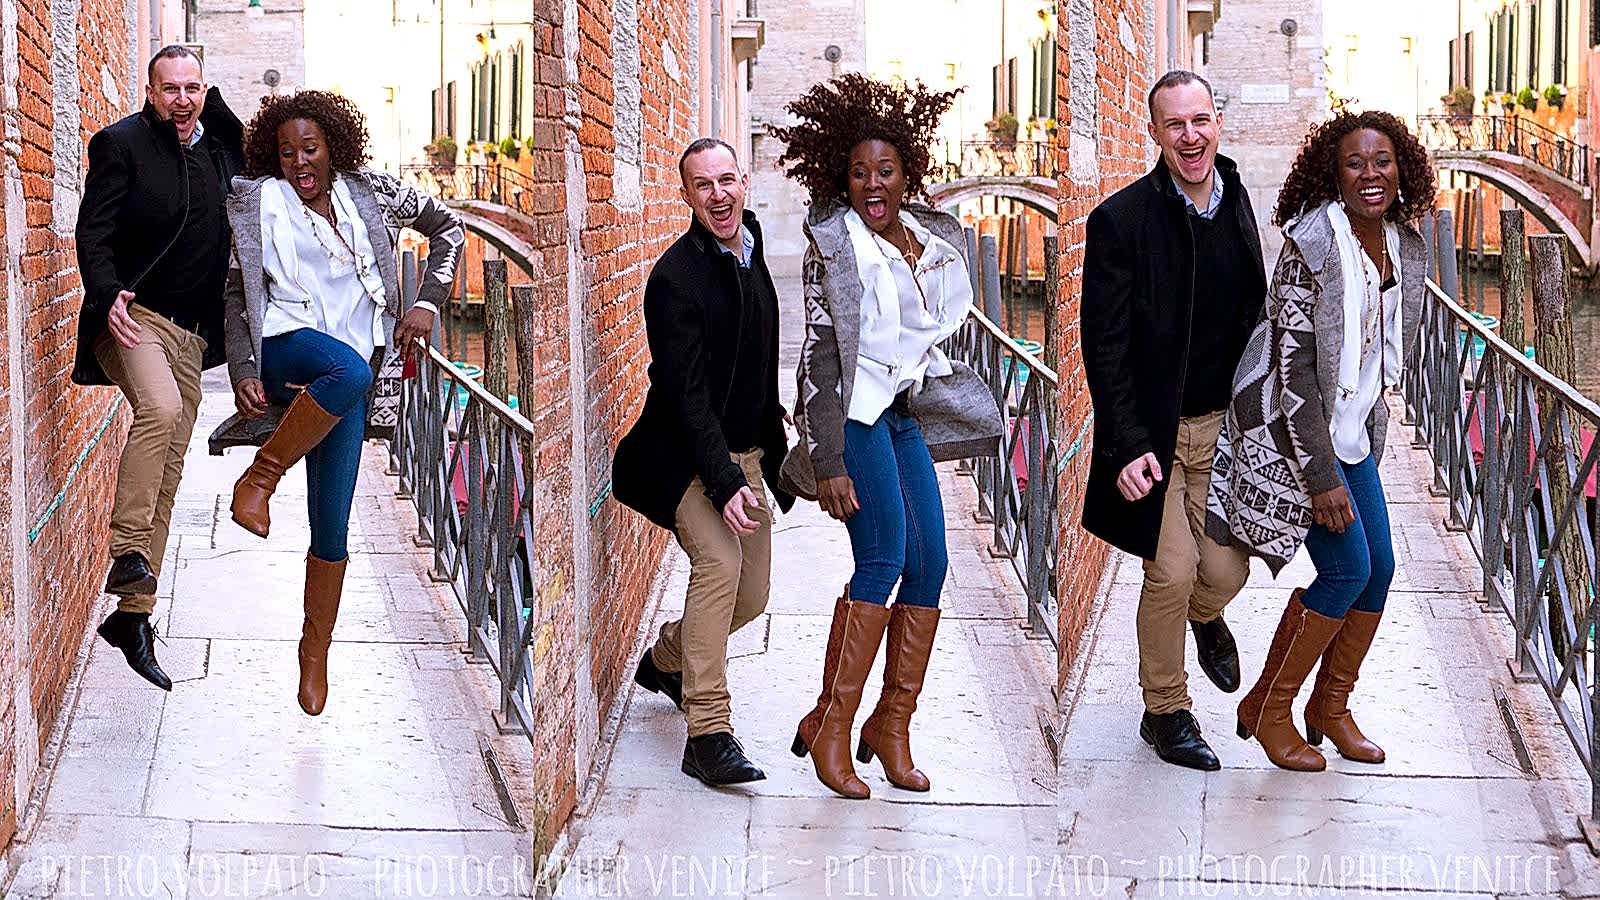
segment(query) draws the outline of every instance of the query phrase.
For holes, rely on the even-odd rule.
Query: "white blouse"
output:
[[[848,419],[868,425],[874,424],[902,390],[920,387],[925,376],[941,377],[951,373],[951,365],[937,344],[953,334],[967,317],[973,302],[970,278],[964,258],[957,249],[921,225],[908,211],[900,211],[900,222],[924,247],[914,270],[888,240],[872,232],[852,208],[845,217],[863,287],[860,304],[861,330]]]
[[[1365,288],[1361,293],[1360,358],[1356,390],[1349,392],[1336,387],[1333,417],[1329,426],[1336,456],[1344,463],[1354,465],[1363,462],[1371,453],[1368,421],[1375,405],[1380,402],[1384,385],[1397,386],[1402,364],[1400,237],[1395,224],[1385,222],[1385,237],[1392,270],[1393,286],[1380,292],[1381,274],[1366,252],[1360,252]]]
[[[385,340],[381,317],[384,303],[384,289],[369,236],[345,184],[336,178],[330,194],[338,226],[306,207],[288,181],[276,178],[262,187],[261,204],[263,267],[267,278],[268,302],[264,315],[262,337],[269,337],[308,327],[338,338],[367,360]]]

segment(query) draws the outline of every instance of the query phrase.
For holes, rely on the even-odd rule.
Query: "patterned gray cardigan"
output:
[[[1234,376],[1234,394],[1218,441],[1207,504],[1206,531],[1218,543],[1240,545],[1250,554],[1262,557],[1275,576],[1296,553],[1313,521],[1309,497],[1343,485],[1330,431],[1343,337],[1343,274],[1333,228],[1322,206],[1290,223],[1269,289],[1263,318],[1252,335]],[[1429,263],[1426,243],[1413,225],[1400,225],[1403,360],[1409,360],[1415,345]],[[1389,411],[1381,396],[1367,423],[1373,456],[1381,460]]]
[[[802,263],[805,330],[797,376],[796,423],[818,480],[845,475],[843,436],[847,411],[850,407],[860,339],[860,304],[864,291],[844,216],[849,208],[839,203],[812,207],[803,228],[809,240]],[[904,207],[923,227],[950,244],[965,258],[967,250],[965,233],[958,219],[924,205],[907,203]],[[853,323],[852,327],[835,329],[835,322]]]
[[[428,238],[427,274],[420,283],[418,300],[441,308],[455,279],[457,258],[465,243],[465,232],[459,217],[439,200],[387,173],[364,169],[354,172],[341,172],[370,235],[385,290],[383,321],[386,345],[393,356],[393,328],[402,311],[396,250],[401,228],[410,228]],[[260,191],[267,178],[252,179],[235,177],[226,205],[234,236],[235,261],[224,296],[224,323],[230,379],[236,385],[246,378],[258,378],[263,324],[268,294],[262,259],[262,238],[260,220]],[[377,245],[379,235],[387,237],[387,245]]]

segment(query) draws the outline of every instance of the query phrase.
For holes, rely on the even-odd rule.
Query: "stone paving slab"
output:
[[[128,670],[118,651],[91,640],[67,702],[65,726],[35,788],[36,809],[7,857],[8,897],[109,896],[534,896],[536,885],[528,834],[508,826],[481,756],[480,737],[498,753],[516,796],[526,796],[532,749],[524,736],[500,736],[490,715],[497,698],[485,668],[466,662],[460,612],[453,597],[428,580],[426,552],[396,538],[414,530],[414,514],[395,495],[381,446],[368,445],[351,530],[351,560],[330,660],[331,699],[321,717],[306,717],[295,702],[306,527],[303,466],[291,470],[273,504],[273,535],[263,541],[228,520],[227,501],[249,454],[207,457],[204,438],[232,409],[225,377],[216,371],[205,378],[206,395],[188,456],[154,620],[161,639],[156,651],[175,684],[170,695],[145,684]]]
[[[1481,573],[1464,537],[1444,527],[1444,506],[1426,493],[1427,461],[1410,443],[1395,414],[1382,474],[1389,491],[1399,567],[1383,623],[1351,702],[1367,734],[1385,746],[1389,761],[1376,767],[1343,760],[1328,746],[1329,769],[1322,773],[1290,773],[1273,767],[1257,745],[1234,736],[1235,705],[1257,674],[1291,588],[1307,584],[1314,573],[1304,552],[1276,580],[1257,562],[1248,586],[1225,613],[1239,644],[1246,685],[1239,694],[1223,695],[1200,674],[1191,643],[1187,664],[1197,720],[1223,765],[1221,772],[1201,773],[1165,765],[1136,735],[1141,702],[1134,623],[1142,572],[1138,561],[1121,555],[1066,693],[1060,771],[1061,855],[1106,876],[1085,892],[1126,896],[1600,896],[1600,867],[1579,834],[1577,817],[1588,810],[1590,784],[1541,687],[1513,683],[1506,668],[1510,632],[1502,614],[1481,604]],[[1525,775],[1494,699],[1496,688],[1508,696],[1534,762],[1534,775]]]
[[[876,764],[857,767],[874,792],[869,801],[843,801],[817,781],[811,763],[789,753],[796,723],[815,701],[832,604],[851,570],[845,529],[810,504],[779,518],[774,541],[774,594],[768,613],[732,637],[729,670],[735,731],[768,780],[736,788],[708,789],[679,771],[685,733],[682,715],[668,700],[630,686],[601,788],[571,827],[575,843],[558,896],[654,896],[692,889],[697,896],[815,897],[916,890],[923,896],[961,896],[984,864],[1053,857],[1057,826],[1054,764],[1039,726],[1039,712],[1050,712],[1053,656],[1047,643],[1027,637],[1020,590],[1007,590],[1009,561],[989,559],[976,528],[951,527],[952,571],[961,568],[968,583],[947,586],[939,633],[912,733],[918,762],[935,784],[928,794],[905,793],[888,785]],[[668,563],[674,567],[647,637],[681,609],[688,562],[675,548]],[[952,522],[960,524],[972,483],[941,466]],[[881,691],[882,652],[869,677],[858,724]]]

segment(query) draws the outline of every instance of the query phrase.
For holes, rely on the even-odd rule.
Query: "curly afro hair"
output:
[[[1383,111],[1368,111],[1363,113],[1341,112],[1328,121],[1312,127],[1304,141],[1281,191],[1274,215],[1274,225],[1283,226],[1296,217],[1326,201],[1339,199],[1337,147],[1344,137],[1359,130],[1372,129],[1386,135],[1394,146],[1400,179],[1400,198],[1385,216],[1395,222],[1415,221],[1435,207],[1436,177],[1426,150],[1399,118]]]
[[[905,86],[877,81],[857,73],[848,73],[816,85],[785,108],[801,121],[792,126],[771,129],[773,134],[788,145],[777,165],[791,163],[786,172],[808,190],[814,205],[840,201],[846,196],[850,154],[854,147],[866,140],[882,140],[894,146],[901,158],[907,183],[907,198],[921,196],[931,160],[930,151],[941,116],[951,107],[958,92],[935,92],[919,82]]]
[[[315,121],[324,133],[333,171],[355,171],[371,158],[366,149],[369,138],[364,116],[350,100],[340,94],[317,90],[301,90],[291,95],[266,97],[247,127],[244,150],[246,175],[250,177],[280,177],[282,173],[277,134],[281,124],[296,119]]]

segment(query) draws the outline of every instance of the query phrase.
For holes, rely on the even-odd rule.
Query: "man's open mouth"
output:
[[[713,222],[719,226],[726,226],[732,224],[734,220],[734,205],[730,203],[722,205],[708,207],[707,212]]]

